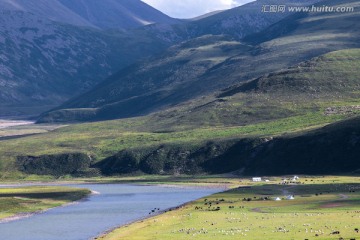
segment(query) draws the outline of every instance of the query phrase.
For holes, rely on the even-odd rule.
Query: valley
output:
[[[359,239],[360,181],[360,0],[257,0],[237,7],[209,13],[194,19],[174,19],[140,0],[38,0],[36,6],[32,0],[2,0],[0,6],[0,146],[0,236],[13,240],[100,239],[109,240],[130,239]],[[348,12],[263,12],[265,6],[314,6],[347,7],[355,10]]]

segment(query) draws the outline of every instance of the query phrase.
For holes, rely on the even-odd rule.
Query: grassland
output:
[[[165,212],[164,214],[134,223],[115,230],[99,238],[105,240],[129,239],[133,240],[148,239],[275,239],[358,239],[360,234],[355,230],[360,228],[359,210],[360,206],[360,182],[358,177],[318,177],[302,176],[298,183],[282,185],[280,178],[269,178],[270,182],[253,184],[246,180],[237,183],[239,187],[228,191],[195,201],[177,209]],[[295,200],[286,200],[287,195],[294,195]],[[281,197],[282,201],[273,201],[277,197]],[[267,197],[271,200],[262,200]]]
[[[4,188],[0,188],[0,221],[6,219],[19,217],[46,210],[50,208],[57,207],[62,205],[68,203],[79,200],[89,194],[90,190],[64,187],[59,187],[37,186],[35,187]]]
[[[189,145],[198,145],[213,139],[239,138],[255,136],[263,137],[274,136],[316,128],[331,123],[348,118],[350,115],[333,115],[325,116],[322,111],[317,111],[282,119],[243,126],[207,126],[200,128],[167,132],[157,131],[152,131],[148,129],[142,129],[144,125],[147,125],[148,118],[131,119],[82,124],[76,124],[46,133],[27,137],[2,141],[0,147],[1,173],[2,177],[21,178],[19,175],[14,175],[14,165],[16,156],[27,155],[39,156],[37,155],[80,152],[90,155],[96,162],[113,155],[122,150],[137,147],[156,146],[167,143],[177,143]]]

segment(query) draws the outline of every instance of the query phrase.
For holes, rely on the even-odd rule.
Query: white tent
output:
[[[294,181],[298,181],[300,178],[298,176],[294,176],[292,180]]]
[[[281,199],[282,198],[278,197],[274,200],[277,201],[281,201]]]
[[[287,197],[287,200],[294,200],[295,199],[294,196],[291,195]]]

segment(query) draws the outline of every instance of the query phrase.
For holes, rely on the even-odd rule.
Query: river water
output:
[[[223,190],[222,189],[202,188],[150,186],[115,184],[87,184],[85,185],[71,185],[74,187],[87,188],[100,194],[91,195],[88,199],[75,204],[52,209],[46,212],[12,222],[4,223],[0,224],[0,238],[5,240],[85,240],[90,239],[110,229],[148,216],[152,209],[157,208],[164,210]]]
[[[14,126],[18,126],[34,124],[35,123],[31,121],[27,121],[11,120],[6,120],[0,119],[0,129]]]

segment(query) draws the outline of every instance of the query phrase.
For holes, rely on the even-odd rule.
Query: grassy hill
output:
[[[356,97],[359,91],[359,83],[358,74],[360,70],[360,49],[349,49],[332,52],[315,58],[284,70],[268,74],[254,80],[228,88],[221,93],[218,97],[227,97],[241,93],[270,94],[282,99],[292,99],[295,97],[303,97],[302,101],[312,101],[318,99],[325,99],[351,97]]]
[[[244,83],[237,84],[211,95],[201,97],[161,112],[152,115],[153,121],[163,126],[163,129],[168,129],[174,126],[190,126],[196,123],[209,126],[223,125],[225,126],[244,125],[313,112],[321,111],[330,115],[332,111],[345,113],[358,112],[354,106],[358,105],[360,85],[358,74],[360,70],[360,49],[349,49],[329,53],[280,71],[268,74]]]
[[[150,61],[135,65],[113,76],[89,92],[68,102],[51,112],[44,115],[40,121],[49,121],[100,120],[142,115],[167,108],[191,99],[208,94],[223,88],[258,77],[264,74],[293,66],[299,63],[329,52],[344,49],[359,47],[359,22],[360,16],[358,11],[359,1],[345,1],[332,0],[324,2],[330,6],[339,6],[343,4],[355,7],[355,13],[301,13],[292,15],[261,32],[265,37],[258,35],[248,36],[240,43],[218,37],[210,36],[198,38],[169,49],[167,53]]]
[[[349,117],[341,114],[326,116],[319,112],[243,126],[223,127],[225,126],[207,127],[185,130],[156,131],[152,128],[153,122],[147,118],[131,119],[82,124],[78,124],[58,129],[48,133],[20,138],[2,140],[0,148],[0,173],[2,178],[22,178],[27,176],[18,172],[26,167],[22,161],[17,162],[18,158],[25,160],[29,158],[38,159],[39,164],[45,164],[41,174],[56,172],[50,167],[55,164],[47,162],[47,159],[57,160],[66,159],[72,160],[70,154],[84,154],[86,162],[89,158],[92,164],[100,164],[93,167],[107,166],[116,166],[104,172],[108,174],[117,173],[116,169],[121,169],[125,166],[117,166],[116,162],[123,162],[123,158],[117,159],[116,156],[127,156],[136,153],[135,163],[139,163],[143,156],[148,156],[151,152],[154,157],[149,159],[162,159],[159,166],[156,161],[152,163],[161,167],[146,166],[143,170],[148,173],[163,172],[161,168],[167,162],[161,162],[168,154],[167,150],[171,152],[170,164],[176,168],[168,168],[164,173],[175,173],[174,170],[183,173],[190,173],[208,171],[213,170],[211,166],[205,169],[195,163],[192,167],[178,169],[177,163],[183,164],[187,157],[197,155],[198,163],[226,153],[229,148],[239,141],[244,142],[244,146],[252,146],[253,139],[260,142],[272,137],[294,132],[300,132],[326,125]],[[237,162],[232,163],[236,165],[220,163],[215,168],[222,171],[233,171],[238,169]],[[63,166],[66,171],[61,174],[84,173],[86,169],[75,169],[71,166]],[[240,140],[249,137],[250,141]],[[62,164],[71,163],[71,161],[61,162]],[[114,161],[109,161],[114,156]],[[37,169],[34,162],[33,168]],[[191,158],[188,163],[192,162]]]
[[[63,175],[67,174],[84,175],[98,174],[98,169],[104,174],[118,174],[140,172],[162,174],[188,173],[220,173],[234,171],[241,169],[247,174],[269,174],[302,173],[311,172],[305,167],[312,162],[316,173],[347,172],[356,168],[357,144],[358,118],[311,132],[328,124],[354,117],[360,113],[360,102],[358,96],[360,86],[357,76],[360,58],[360,49],[352,49],[329,53],[285,70],[270,74],[239,85],[235,85],[215,94],[204,97],[159,113],[137,118],[72,125],[44,134],[2,141],[0,149],[1,173],[3,177],[13,176],[21,171],[27,173]],[[279,172],[270,166],[273,162],[277,165],[288,164],[288,158],[295,159],[289,166],[280,168],[284,172]],[[82,161],[77,169],[73,161],[75,154],[80,154]],[[343,154],[347,160],[349,165],[338,166]],[[318,168],[333,156],[328,168]],[[62,163],[64,168],[54,169],[58,161]],[[342,84],[335,84],[340,76]],[[335,147],[343,141],[343,148]],[[344,151],[353,151],[352,155],[347,155]],[[310,149],[302,154],[303,148]],[[303,146],[296,151],[296,146]],[[266,163],[261,163],[266,158]]]

